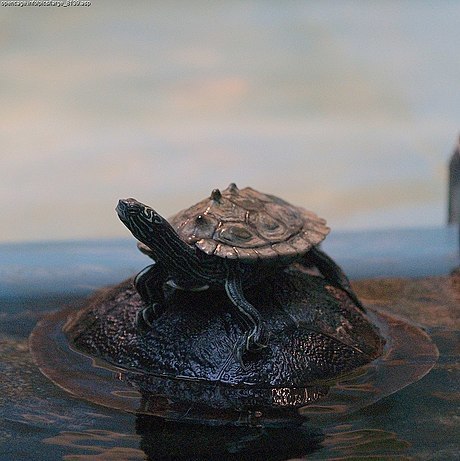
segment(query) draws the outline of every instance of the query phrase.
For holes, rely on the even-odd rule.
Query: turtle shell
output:
[[[305,253],[324,239],[329,232],[326,221],[315,214],[300,207],[296,207],[277,197],[259,192],[249,187],[240,190],[233,183],[228,188],[221,192],[217,189],[213,191],[210,197],[187,209],[180,212],[171,218],[170,222],[181,238],[190,245],[194,245],[206,254],[232,259],[249,260],[294,257]]]

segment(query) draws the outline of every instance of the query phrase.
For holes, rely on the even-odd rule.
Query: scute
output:
[[[298,232],[301,228],[301,225],[294,228],[289,227],[281,221],[272,217],[271,215],[264,211],[261,212],[253,213],[249,216],[249,222],[256,230],[259,235],[269,243],[278,243],[286,240],[294,233]]]
[[[218,224],[218,220],[212,216],[199,214],[195,216],[191,216],[187,221],[182,224],[181,231],[182,235],[181,236],[187,243],[191,244],[195,244],[196,241],[205,238],[212,238],[214,234],[216,228]]]
[[[216,248],[214,254],[218,255],[224,258],[233,259],[237,259],[238,257],[238,253],[237,253],[235,248],[231,246],[222,244],[219,243]]]
[[[216,248],[218,243],[214,240],[208,239],[202,239],[196,242],[196,246],[202,251],[208,255],[212,255],[214,252]]]
[[[217,189],[212,192],[211,196],[191,207],[178,213],[169,220],[171,224],[185,242],[196,247],[207,254],[232,259],[240,259],[248,262],[260,259],[268,260],[276,258],[293,258],[306,252],[325,238],[329,231],[325,221],[314,213],[300,207],[296,207],[277,197],[259,192],[249,187],[240,190],[232,183],[228,188],[221,192]]]
[[[232,223],[226,223],[222,226],[218,228],[214,235],[215,240],[233,246],[244,248],[252,248],[261,246],[266,244],[266,242],[260,238],[257,234],[253,233],[249,226],[244,225],[244,223]]]
[[[263,194],[245,194],[239,193],[241,194],[237,194],[233,193],[230,199],[234,204],[242,208],[247,211],[259,211],[263,202],[259,196]],[[245,190],[241,191],[242,192]]]
[[[287,206],[282,206],[281,204],[273,202],[274,203],[267,203],[265,209],[267,213],[275,219],[284,223],[289,228],[296,230],[300,229],[304,225],[304,220],[300,210],[293,207],[289,205]]]

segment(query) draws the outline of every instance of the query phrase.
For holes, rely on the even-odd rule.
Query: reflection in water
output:
[[[285,407],[298,407],[302,405],[310,404],[326,396],[329,390],[328,386],[304,388],[287,387],[281,388],[272,388],[272,404],[276,406]]]
[[[63,431],[42,441],[47,444],[64,447],[66,451],[65,460],[145,460],[171,459],[184,460],[197,459],[242,460],[249,459],[282,460],[294,457],[302,457],[318,449],[324,438],[322,431],[298,422],[279,428],[247,427],[212,427],[196,425],[169,423],[159,418],[146,415],[139,415],[136,420],[136,435],[102,430],[89,430],[77,432]],[[137,444],[140,448],[134,448]]]
[[[192,459],[247,460],[261,459],[269,461],[282,460],[294,457],[303,457],[319,448],[324,436],[321,430],[309,426],[300,420],[279,428],[223,426],[210,426],[169,423],[161,419],[145,415],[139,415],[136,422],[136,432],[141,435],[141,447],[151,460],[164,459],[188,460]]]
[[[399,439],[396,433],[387,431],[370,429],[345,431],[339,426],[337,426],[337,432],[328,433],[322,445],[328,449],[333,460],[368,459],[368,455],[373,457],[370,459],[408,460],[412,458],[403,454],[410,447],[410,443],[404,440]],[[377,452],[379,453],[378,459],[371,455]]]
[[[47,445],[53,447],[48,453],[55,453],[58,446],[64,453],[62,460],[121,460],[208,460],[247,460],[262,459],[270,461],[302,458],[318,453],[318,459],[367,459],[378,454],[378,459],[394,459],[401,460],[410,459],[406,454],[411,445],[391,431],[371,429],[353,429],[353,424],[344,424],[324,431],[299,421],[278,428],[223,426],[212,427],[190,424],[180,424],[145,415],[138,415],[135,424],[135,435],[132,427],[126,426],[127,433],[105,430],[90,429],[78,431],[62,431],[58,434],[41,440]]]
[[[141,449],[116,446],[119,444],[125,445],[127,440],[129,442],[133,441],[137,442],[139,437],[132,434],[124,434],[101,430],[89,430],[82,432],[72,432],[64,431],[55,436],[43,440],[43,443],[62,446],[67,450],[76,448],[77,452],[86,451],[91,452],[86,454],[80,454],[71,453],[64,456],[63,460],[90,460],[125,461],[145,460],[145,454]]]

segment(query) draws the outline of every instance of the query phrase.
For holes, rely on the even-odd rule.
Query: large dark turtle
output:
[[[138,317],[141,326],[152,326],[152,321],[162,314],[166,305],[164,297],[164,286],[166,282],[176,288],[195,291],[209,288],[224,287],[229,298],[238,309],[247,331],[236,345],[237,356],[241,359],[244,352],[266,347],[267,337],[260,313],[244,296],[244,287],[256,285],[278,273],[280,269],[297,262],[309,267],[314,265],[330,284],[346,292],[356,305],[361,308],[361,304],[354,293],[346,276],[337,264],[317,247],[330,231],[325,220],[302,208],[293,206],[278,197],[261,193],[249,187],[239,190],[234,183],[223,191],[213,190],[210,197],[189,208],[178,213],[169,222],[148,206],[133,199],[120,200],[117,209],[120,219],[140,242],[139,248],[156,262],[136,275],[135,286],[147,306]]]

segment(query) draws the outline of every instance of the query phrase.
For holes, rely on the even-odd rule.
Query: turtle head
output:
[[[120,219],[130,231],[137,240],[143,244],[139,246],[139,249],[157,262],[159,261],[173,274],[181,274],[181,276],[190,277],[190,273],[197,272],[197,259],[194,250],[181,239],[169,222],[150,207],[139,202],[132,198],[119,200],[116,210]]]
[[[132,198],[119,200],[116,210],[120,219],[131,232],[135,238],[149,247],[157,241],[158,235],[166,228],[170,228],[169,223],[152,208],[139,202]]]

